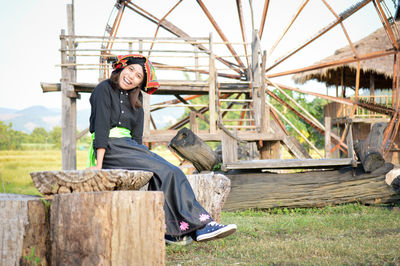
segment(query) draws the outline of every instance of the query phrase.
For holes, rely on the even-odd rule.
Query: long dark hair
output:
[[[131,106],[135,111],[137,107],[138,108],[142,107],[142,104],[139,97],[140,91],[145,81],[143,80],[142,84],[139,85],[139,87],[133,89],[129,91],[128,90],[128,95],[130,102]],[[119,85],[119,78],[122,71],[122,69],[118,69],[113,71],[110,77],[110,79],[113,89],[117,91],[121,89]]]

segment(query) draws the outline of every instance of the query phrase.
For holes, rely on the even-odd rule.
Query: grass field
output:
[[[313,264],[330,265],[400,265],[400,254],[398,248],[400,244],[400,205],[394,206],[363,206],[356,204],[328,207],[320,209],[277,209],[266,211],[247,210],[239,212],[222,212],[222,223],[236,223],[238,227],[238,232],[228,238],[210,242],[198,243],[183,247],[167,246],[167,265],[200,265],[204,264],[219,265],[261,265],[280,264],[309,265]],[[61,169],[61,152],[57,150],[37,150],[33,151],[0,151],[0,192],[27,194],[40,194],[33,185],[29,173],[34,171],[55,170]],[[86,162],[86,151],[77,151],[77,169],[84,169]],[[179,162],[164,149],[157,149],[157,153],[172,159],[175,164]]]

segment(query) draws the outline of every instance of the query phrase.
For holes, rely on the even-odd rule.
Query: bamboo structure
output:
[[[174,95],[176,99],[152,105],[148,96],[144,94],[143,105],[146,114],[143,139],[145,143],[168,142],[174,137],[179,129],[188,124],[203,141],[221,141],[226,166],[237,167],[236,145],[251,142],[257,145],[260,152],[260,159],[280,159],[280,145],[284,144],[296,158],[309,158],[294,147],[301,145],[294,138],[290,138],[286,127],[290,127],[301,135],[301,131],[273,106],[272,101],[282,105],[322,135],[328,135],[325,139],[335,145],[330,152],[339,149],[348,154],[344,161],[336,165],[355,163],[352,145],[350,123],[346,131],[341,135],[330,130],[330,125],[323,125],[285,92],[289,90],[312,95],[334,102],[341,103],[353,107],[349,117],[353,118],[361,108],[375,110],[379,113],[390,115],[391,119],[385,133],[384,144],[393,142],[396,137],[399,125],[399,85],[398,48],[395,26],[385,8],[385,3],[377,0],[361,0],[339,14],[329,4],[327,0],[321,0],[323,5],[334,15],[335,19],[297,47],[272,62],[269,58],[282,40],[304,10],[309,1],[302,1],[286,28],[274,43],[270,51],[263,51],[262,40],[268,20],[269,0],[264,1],[259,29],[254,29],[253,7],[250,0],[250,9],[252,16],[252,43],[247,43],[243,4],[241,0],[236,1],[242,42],[231,42],[207,5],[201,0],[196,1],[202,13],[209,21],[220,40],[215,40],[212,33],[206,37],[193,37],[166,19],[182,1],[178,1],[161,19],[130,0],[116,2],[113,14],[107,24],[104,36],[93,36],[75,35],[74,26],[73,3],[68,5],[68,35],[61,31],[61,66],[62,72],[61,83],[52,84],[42,83],[43,92],[62,91],[63,127],[62,143],[63,169],[76,169],[76,99],[80,98],[80,93],[90,93],[97,83],[77,82],[77,71],[98,71],[98,81],[107,78],[111,72],[110,63],[117,54],[140,53],[148,56],[157,70],[158,75],[163,77],[176,72],[194,76],[194,79],[160,79],[160,88],[154,95]],[[355,80],[356,98],[336,97],[305,91],[272,81],[273,78],[349,64],[358,63]],[[358,90],[362,83],[360,65],[367,61],[392,55],[396,58],[393,69],[393,99],[390,107],[380,107],[373,103],[362,102]],[[274,72],[277,66],[300,52],[339,24],[352,50],[351,56],[294,69],[281,70]],[[375,8],[393,48],[362,53],[353,42],[343,23],[347,19],[369,5]],[[146,19],[157,26],[153,36],[141,37],[119,37],[117,34],[124,14],[128,10]],[[190,115],[166,129],[159,130],[151,113],[164,108],[190,108]],[[205,105],[193,104],[190,100],[207,94],[210,102]],[[161,29],[176,37],[161,37],[157,35]],[[200,130],[198,120],[204,121],[207,125],[205,130]],[[220,54],[221,47],[227,50],[230,54]],[[232,112],[237,115],[232,119]],[[77,135],[82,136],[87,130]],[[285,97],[279,96],[275,91]]]

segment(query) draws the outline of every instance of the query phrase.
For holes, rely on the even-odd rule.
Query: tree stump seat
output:
[[[34,184],[39,191],[41,193],[46,196],[57,194],[77,192],[109,191],[120,190],[138,190],[148,183],[153,175],[152,172],[136,170],[110,169],[105,169],[101,170],[63,170],[34,172],[30,173]]]
[[[47,265],[46,237],[47,237],[49,230],[48,220],[46,218],[46,210],[45,203],[37,196],[24,195],[14,194],[0,193],[0,265]]]

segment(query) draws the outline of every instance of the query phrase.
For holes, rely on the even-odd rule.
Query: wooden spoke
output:
[[[286,55],[274,62],[274,64],[265,71],[269,71],[290,57],[295,54],[326,33],[340,23],[353,14],[359,10],[367,4],[373,0],[365,0],[356,5],[346,12],[335,21],[323,28],[316,34],[304,43],[299,47],[293,50]]]
[[[266,19],[269,6],[269,0],[265,0],[264,3],[264,5],[262,17],[259,29],[260,29],[259,32],[259,36],[261,40],[262,38],[262,37],[264,29]]]
[[[244,65],[232,46],[229,42],[227,38],[210,13],[204,4],[201,0],[197,0],[197,2],[200,6],[210,21],[214,28],[217,32],[223,41],[226,42],[226,45],[228,49],[235,58],[238,63],[240,67],[244,67]]]

